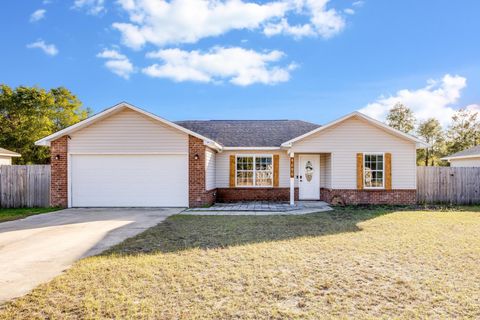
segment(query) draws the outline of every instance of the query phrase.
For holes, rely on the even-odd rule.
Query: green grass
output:
[[[28,217],[28,216],[46,213],[58,210],[58,208],[16,208],[12,209],[0,209],[0,222],[2,222],[20,219]]]
[[[164,222],[98,256],[81,260],[64,274],[37,288],[29,295],[6,304],[0,312],[0,318],[10,319],[21,318],[88,318],[204,319],[365,318],[480,318],[480,211],[479,207],[420,209],[375,207],[371,208],[343,208],[330,212],[298,216],[172,216]]]

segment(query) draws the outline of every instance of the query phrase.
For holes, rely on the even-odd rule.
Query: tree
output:
[[[12,89],[6,85],[0,85],[0,146],[22,154],[22,158],[16,158],[14,163],[21,164],[29,164],[34,163],[39,164],[48,163],[49,159],[49,152],[48,148],[33,145],[35,141],[52,133],[83,120],[90,115],[91,111],[83,107],[79,99],[67,89],[62,87],[56,88],[49,91],[36,87],[28,87],[22,86]]]
[[[417,131],[417,135],[423,139],[423,140],[432,146],[423,150],[419,150],[417,154],[417,162],[422,162],[426,166],[439,164],[441,156],[445,153],[445,142],[444,133],[439,121],[434,118],[429,118],[418,125]]]
[[[389,126],[406,133],[410,133],[414,130],[415,126],[415,118],[413,113],[411,109],[404,105],[400,103],[396,103],[389,112],[386,119]]]
[[[447,132],[448,144],[448,149],[449,153],[455,153],[472,147],[480,144],[480,116],[478,112],[466,109],[459,109],[452,117],[452,122]]]

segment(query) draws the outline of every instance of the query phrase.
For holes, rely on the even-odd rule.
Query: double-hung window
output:
[[[238,155],[236,158],[236,187],[271,187],[273,184],[273,160],[271,155]]]
[[[365,153],[364,156],[364,188],[368,189],[369,188],[373,189],[378,188],[384,188],[384,167],[385,169],[384,162],[384,153]]]

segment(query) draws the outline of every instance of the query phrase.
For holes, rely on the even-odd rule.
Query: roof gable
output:
[[[317,128],[311,131],[287,141],[281,144],[284,147],[289,147],[296,142],[306,138],[314,134],[328,129],[334,126],[338,125],[347,120],[356,117],[367,122],[372,125],[381,129],[393,135],[416,143],[416,148],[422,148],[429,147],[429,144],[428,144],[416,137],[405,133],[395,129],[381,122],[367,116],[357,111],[356,111],[343,117],[333,121],[323,126]]]
[[[35,142],[36,145],[49,146],[50,142],[62,136],[75,132],[115,114],[127,108],[140,113],[154,120],[178,130],[203,140],[209,146],[216,149],[221,149],[220,145],[214,141],[202,135],[187,129],[174,123],[125,102],[122,102],[112,107],[104,110],[78,123],[43,138]]]

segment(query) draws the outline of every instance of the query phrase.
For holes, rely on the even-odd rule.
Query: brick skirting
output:
[[[51,142],[50,150],[51,158],[51,173],[50,196],[50,205],[53,207],[61,207],[66,208],[68,204],[68,136],[64,136]]]
[[[289,201],[290,197],[290,188],[217,188],[217,202],[230,202],[253,201]],[[298,200],[298,188],[295,188],[295,199]]]
[[[358,204],[378,204],[401,205],[412,205],[416,204],[416,190],[360,190],[326,189],[322,188],[320,194],[321,200],[330,203],[334,196],[338,196],[347,204],[355,205]],[[253,201],[289,201],[290,188],[217,188],[216,202],[230,202]],[[298,201],[298,188],[295,188],[295,200]]]
[[[412,205],[416,204],[416,190],[356,190],[334,189],[325,189],[321,188],[321,200],[330,203],[333,197],[338,196],[343,200],[345,204],[353,205],[360,204],[377,204],[400,205]]]
[[[217,189],[213,189],[211,190],[205,191],[203,197],[203,205],[213,205],[216,201],[217,193]]]

